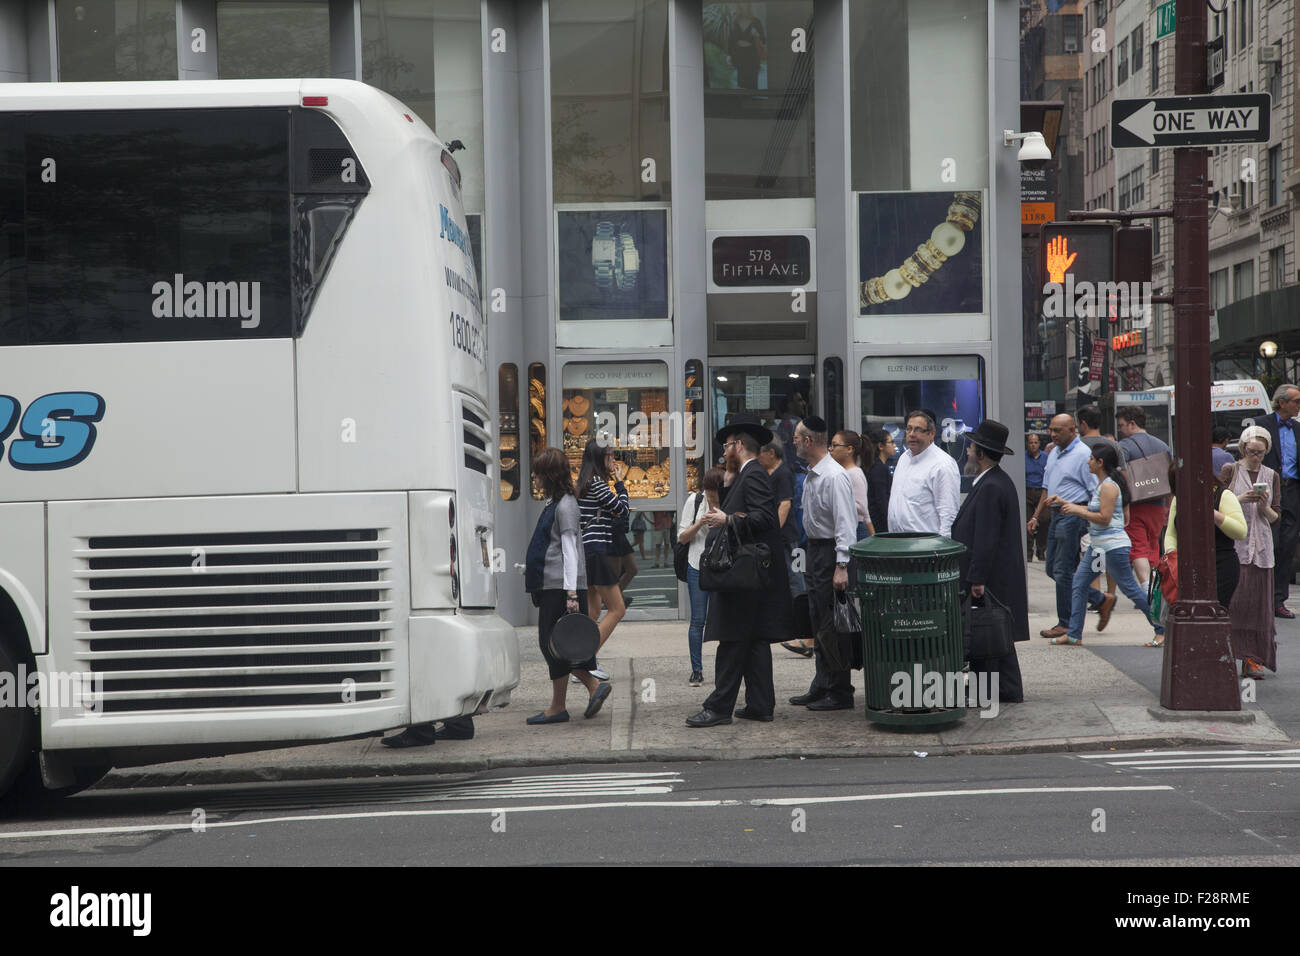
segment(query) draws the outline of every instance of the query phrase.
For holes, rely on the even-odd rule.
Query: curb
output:
[[[395,764],[387,767],[371,762],[324,763],[303,767],[207,768],[200,770],[114,770],[93,789],[100,791],[181,786],[395,777],[441,774],[464,774],[502,769],[559,766],[778,759],[916,758],[914,747],[902,746],[750,752],[725,748],[621,751],[566,755],[510,754],[455,760]],[[936,746],[925,752],[927,757],[1126,751],[1194,745],[1260,745],[1259,741],[1190,734],[1171,734],[1122,737],[1090,737]]]

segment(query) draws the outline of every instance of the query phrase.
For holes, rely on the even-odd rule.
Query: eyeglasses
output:
[[[734,440],[723,443],[722,447],[724,452],[729,448],[734,445],[740,444],[739,440]]]
[[[843,448],[850,449],[854,446],[848,444],[840,443],[832,443],[828,446],[831,448]]]
[[[1261,457],[1267,453],[1264,449],[1251,450],[1247,449],[1243,449],[1242,453],[1245,458],[1245,456],[1254,457]]]
[[[932,430],[930,427],[926,426],[921,427],[907,426],[904,431],[908,434],[929,434]]]

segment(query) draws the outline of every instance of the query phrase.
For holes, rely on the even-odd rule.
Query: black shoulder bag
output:
[[[745,592],[762,590],[768,587],[772,560],[770,548],[762,542],[750,542],[742,544],[731,519],[710,537],[701,560],[700,575],[700,589],[713,592]]]

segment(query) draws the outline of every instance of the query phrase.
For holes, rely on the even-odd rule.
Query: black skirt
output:
[[[608,560],[607,555],[603,552],[586,552],[587,580],[588,587],[596,587],[617,586],[620,578],[614,571]]]
[[[619,557],[633,553],[633,546],[628,540],[626,534],[615,531],[612,537],[612,541],[608,554],[614,557]]]

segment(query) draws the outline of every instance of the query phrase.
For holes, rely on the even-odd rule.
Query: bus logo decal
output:
[[[171,282],[161,280],[153,284],[152,293],[155,297],[152,308],[154,318],[214,318],[239,317],[241,328],[254,329],[260,325],[260,281],[234,281],[186,282],[183,275],[178,273]]]
[[[94,424],[102,419],[105,409],[105,400],[94,392],[60,392],[45,395],[33,400],[19,420],[20,403],[11,396],[0,395],[0,457],[4,451],[3,445],[17,424],[22,437],[9,442],[8,459],[13,468],[28,471],[39,471],[72,467],[87,458],[95,443],[98,434]]]

